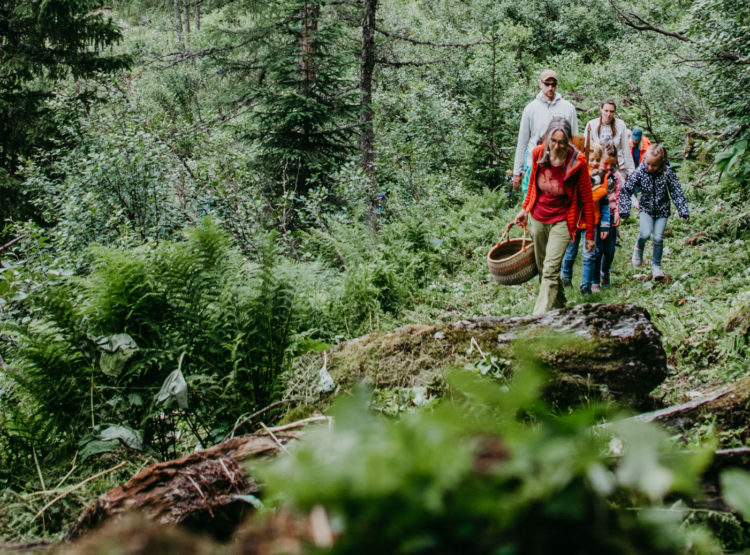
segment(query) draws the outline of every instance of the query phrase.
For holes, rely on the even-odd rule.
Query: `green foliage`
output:
[[[44,100],[54,96],[53,89],[55,82],[70,74],[75,78],[91,76],[128,67],[129,56],[102,53],[106,48],[122,39],[119,28],[99,10],[102,4],[100,0],[8,0],[0,5],[0,42],[3,46],[0,50],[0,190],[5,200],[0,208],[0,223],[11,217],[29,217],[31,207],[18,189],[18,182],[14,176],[19,157],[33,152],[35,148],[49,145],[49,139],[59,132],[54,113],[44,105]],[[79,99],[86,99],[89,95],[85,87],[78,94]]]
[[[580,410],[554,417],[537,400],[543,377],[528,363],[507,389],[472,374],[454,373],[451,397],[432,410],[413,413],[392,422],[369,411],[364,390],[339,400],[333,410],[334,428],[314,431],[290,456],[281,459],[263,473],[274,498],[295,509],[306,512],[317,506],[323,506],[338,533],[332,552],[428,553],[468,551],[521,553],[559,550],[574,552],[651,553],[712,552],[712,546],[705,536],[680,529],[681,509],[662,505],[669,492],[688,492],[697,486],[697,474],[707,462],[706,456],[687,457],[670,450],[663,431],[635,423],[592,429],[602,414],[594,410]]]
[[[746,522],[750,522],[750,474],[743,470],[737,468],[725,470],[721,475],[721,485],[725,500],[735,509],[740,513]]]
[[[147,418],[160,414],[153,398],[167,375],[180,364],[189,386],[189,410],[219,436],[242,414],[270,404],[280,395],[278,377],[284,368],[293,332],[291,287],[275,273],[276,253],[273,236],[263,250],[257,267],[245,264],[230,245],[227,235],[208,219],[200,226],[187,231],[183,241],[129,250],[91,248],[91,272],[87,277],[71,279],[67,284],[50,287],[44,295],[44,312],[11,333],[16,345],[8,362],[13,381],[3,397],[21,402],[33,419],[22,414],[9,415],[9,425],[22,427],[32,443],[77,440],[96,423],[113,423],[143,430]],[[137,346],[136,352],[125,359],[123,368],[106,365],[98,337],[127,332]]]
[[[722,180],[731,186],[739,186],[741,191],[747,195],[747,183],[750,182],[750,149],[748,149],[748,142],[750,139],[750,134],[746,133],[744,137],[734,143],[727,145],[727,148],[716,156],[715,160],[717,168],[722,172]]]

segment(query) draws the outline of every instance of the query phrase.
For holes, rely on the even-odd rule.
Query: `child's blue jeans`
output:
[[[563,279],[571,279],[574,263],[578,253],[580,242],[586,230],[577,230],[573,239],[569,244],[564,255],[561,274]],[[586,252],[584,248],[583,259],[581,289],[591,286],[593,280],[596,260],[596,249],[590,252]],[[598,225],[594,231],[598,237]]]
[[[661,266],[662,255],[663,251],[664,234],[668,217],[653,218],[642,209],[640,212],[640,229],[637,244],[638,249],[642,252],[648,239],[653,236],[653,245],[652,266]]]

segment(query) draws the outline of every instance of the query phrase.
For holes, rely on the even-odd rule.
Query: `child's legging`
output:
[[[637,242],[638,249],[642,252],[648,239],[653,235],[653,246],[652,265],[657,266],[661,266],[663,247],[663,242],[664,234],[668,217],[662,217],[654,218],[641,209],[640,216],[640,230]]]

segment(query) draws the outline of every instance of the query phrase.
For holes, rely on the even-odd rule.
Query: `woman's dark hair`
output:
[[[570,144],[572,140],[572,131],[570,122],[566,119],[561,117],[554,117],[551,121],[545,134],[543,143],[544,147],[543,154],[538,164],[543,167],[550,167],[550,145],[549,141],[552,135],[557,131],[562,131],[566,138],[568,144]]]
[[[610,104],[614,107],[616,112],[616,105],[615,101],[611,98],[605,98],[600,105],[600,109],[604,107],[605,105]],[[616,128],[615,124],[616,118],[613,117],[612,121],[610,122],[609,126],[611,130],[611,135],[614,140],[616,133]],[[601,116],[600,114],[599,123],[600,129],[602,124]]]

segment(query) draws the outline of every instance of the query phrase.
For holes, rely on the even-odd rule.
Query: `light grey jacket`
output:
[[[515,176],[522,172],[527,151],[531,152],[546,131],[552,118],[556,116],[562,116],[570,122],[573,134],[578,134],[578,122],[575,107],[569,102],[563,99],[560,93],[556,93],[555,97],[551,102],[540,92],[535,99],[526,106],[522,115],[518,137],[513,172]]]
[[[613,139],[618,155],[618,163],[620,170],[627,175],[634,171],[635,167],[629,143],[629,134],[627,126],[623,120],[615,118],[615,135]],[[586,125],[584,132],[584,138],[592,142],[600,142],[600,118],[596,118],[589,121]]]

